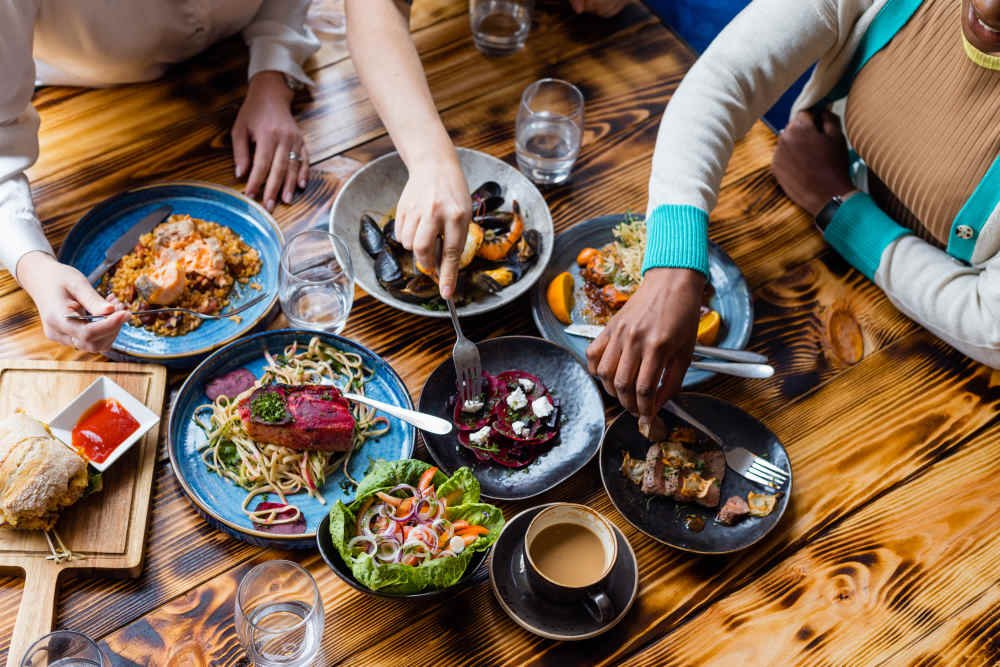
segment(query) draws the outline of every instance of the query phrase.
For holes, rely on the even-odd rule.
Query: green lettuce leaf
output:
[[[448,518],[453,521],[461,519],[487,528],[490,532],[481,536],[455,557],[424,562],[417,566],[380,563],[364,554],[354,556],[346,546],[356,534],[357,515],[367,499],[379,491],[386,491],[401,483],[416,485],[420,477],[430,466],[423,462],[414,460],[388,461],[378,460],[365,478],[361,480],[355,500],[348,506],[338,501],[330,510],[330,532],[333,543],[356,579],[368,588],[398,594],[411,594],[430,588],[446,588],[458,582],[477,553],[485,551],[495,542],[504,524],[503,514],[499,509],[489,504],[479,503],[480,488],[478,482],[467,468],[459,468],[450,479],[439,471],[434,478],[435,487],[443,495],[460,488],[463,492],[460,503],[448,508]]]

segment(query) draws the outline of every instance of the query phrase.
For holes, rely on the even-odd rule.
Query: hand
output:
[[[87,352],[104,353],[110,349],[121,327],[129,318],[129,314],[120,303],[116,306],[98,294],[78,269],[60,263],[48,253],[34,251],[22,256],[17,265],[17,279],[32,298],[38,310],[44,333],[48,339]],[[71,314],[103,315],[115,312],[112,316],[100,321],[89,323],[67,320],[65,316]]]
[[[304,137],[290,111],[290,106],[294,93],[287,85],[283,74],[273,71],[261,71],[251,79],[246,97],[231,131],[236,177],[241,178],[249,172],[244,193],[255,198],[260,194],[267,209],[273,212],[278,196],[286,204],[290,204],[297,184],[299,188],[306,188],[309,165],[309,156]],[[251,169],[250,142],[254,144],[252,168]],[[297,153],[298,161],[289,160],[292,152]]]
[[[588,366],[591,373],[597,375],[608,393],[619,400],[625,409],[636,416],[651,417],[671,397],[677,393],[690,362],[695,342],[706,277],[698,271],[675,268],[656,268],[647,271],[639,288],[587,349]]]
[[[816,216],[833,196],[842,196],[855,190],[849,175],[850,166],[847,143],[840,126],[839,119],[829,111],[818,112],[815,122],[812,113],[804,111],[799,112],[779,135],[777,148],[772,159],[772,171],[787,196],[812,215]]]
[[[396,217],[396,234],[404,247],[413,251],[417,262],[429,270],[436,270],[442,298],[451,298],[456,285],[460,259],[465,243],[472,212],[470,190],[453,149],[449,159],[441,159],[440,155],[429,161],[417,161],[408,167],[410,176],[398,202]],[[438,263],[438,238],[443,236],[443,256]]]
[[[614,16],[620,12],[632,0],[569,0],[574,11],[578,14],[586,12],[593,13],[604,18],[609,18]]]

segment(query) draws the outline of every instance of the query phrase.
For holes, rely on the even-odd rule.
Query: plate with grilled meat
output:
[[[312,548],[317,527],[336,501],[351,502],[357,482],[364,477],[372,461],[410,458],[415,444],[415,429],[397,419],[346,399],[343,393],[361,394],[395,406],[412,409],[412,403],[403,381],[385,360],[361,345],[340,336],[313,331],[277,330],[250,336],[222,348],[199,365],[183,384],[170,417],[168,450],[175,473],[192,503],[214,527],[252,544],[285,548]]]
[[[779,490],[749,481],[727,467],[724,452],[705,436],[665,411],[661,411],[653,427],[640,426],[636,418],[625,412],[612,423],[605,434],[599,458],[602,483],[612,502],[621,514],[638,529],[656,540],[686,551],[708,554],[728,553],[747,548],[761,539],[776,526],[785,510],[792,487],[791,480]],[[741,446],[785,470],[790,470],[787,453],[779,440],[766,426],[734,405],[708,395],[687,393],[675,399],[684,409],[720,436],[723,442]]]

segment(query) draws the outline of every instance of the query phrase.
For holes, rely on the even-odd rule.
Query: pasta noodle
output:
[[[371,369],[364,367],[360,355],[342,351],[313,337],[303,350],[295,342],[276,357],[265,351],[266,363],[263,375],[253,386],[233,399],[221,395],[212,403],[199,406],[195,412],[195,420],[207,435],[208,443],[202,447],[202,458],[209,470],[247,490],[242,506],[243,512],[255,523],[267,525],[290,523],[299,519],[302,511],[287,502],[286,497],[303,491],[325,504],[321,489],[328,475],[342,464],[345,476],[353,484],[358,484],[348,474],[348,464],[352,453],[368,440],[387,433],[390,425],[385,417],[376,417],[374,408],[353,402],[352,411],[355,421],[353,449],[338,457],[326,451],[300,451],[276,445],[256,442],[246,433],[237,411],[238,403],[261,386],[274,382],[291,385],[312,384],[333,384],[342,390],[364,395],[365,384],[371,376]],[[284,507],[259,510],[249,509],[253,497],[267,493],[276,493]],[[202,421],[201,414],[211,411],[208,424]],[[294,510],[290,516],[282,516],[290,509]]]

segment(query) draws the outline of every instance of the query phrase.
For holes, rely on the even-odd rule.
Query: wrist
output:
[[[248,98],[254,95],[263,95],[290,104],[294,96],[294,92],[287,84],[284,73],[272,70],[265,70],[256,73],[250,80],[248,86]]]
[[[649,284],[661,288],[668,285],[670,289],[690,289],[700,292],[704,290],[707,280],[706,276],[699,270],[677,267],[655,267],[647,269],[643,276],[643,285]]]
[[[54,256],[46,251],[36,250],[24,254],[18,260],[15,268],[14,277],[23,288],[30,293],[34,285],[34,280],[35,276],[44,275],[54,265],[58,265],[58,262]]]

